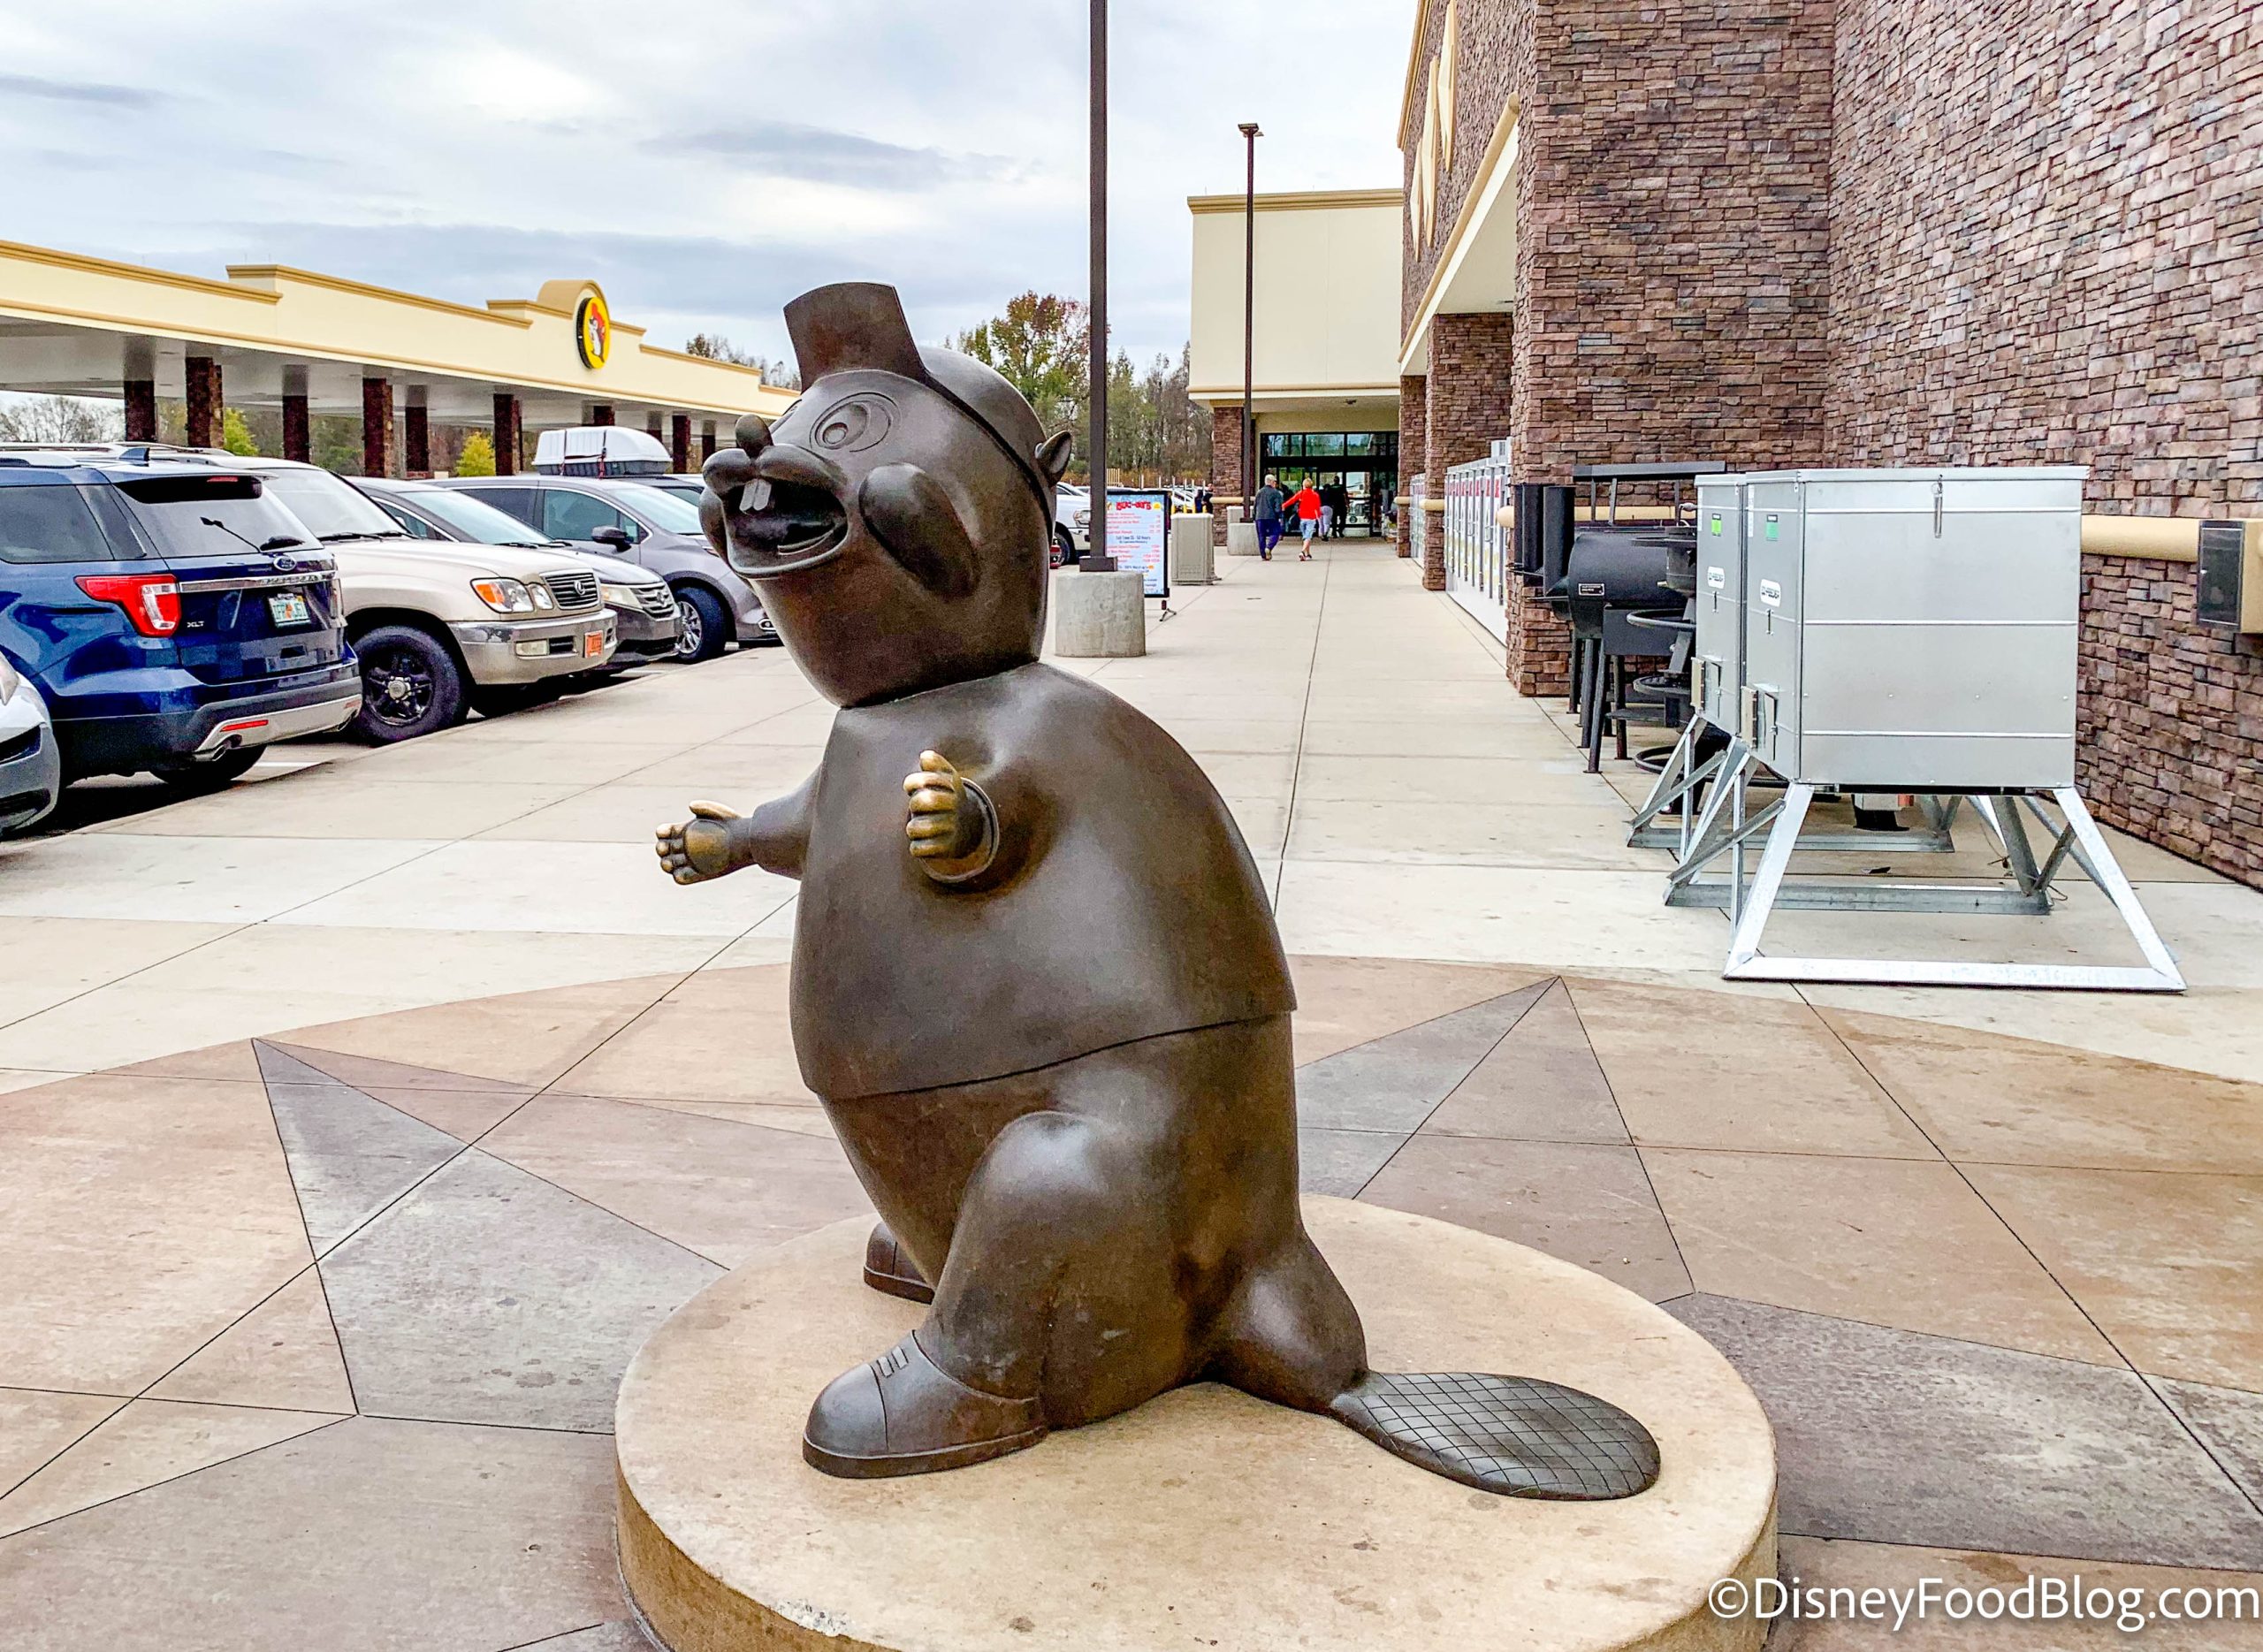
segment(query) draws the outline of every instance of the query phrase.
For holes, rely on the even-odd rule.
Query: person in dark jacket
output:
[[[1254,518],[1261,559],[1269,560],[1272,551],[1282,537],[1282,521],[1284,496],[1275,476],[1268,475],[1254,500]]]

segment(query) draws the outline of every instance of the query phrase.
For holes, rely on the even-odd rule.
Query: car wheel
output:
[[[693,663],[714,659],[722,653],[729,638],[729,619],[720,600],[712,592],[700,586],[686,585],[675,590],[680,628],[674,656],[680,662]]]
[[[153,765],[151,773],[170,788],[188,794],[216,791],[227,786],[255,765],[264,749],[261,747],[237,747],[208,757]]]
[[[411,626],[392,625],[375,628],[353,643],[361,665],[363,704],[352,727],[362,738],[377,743],[390,743],[423,735],[458,722],[463,714],[465,697],[462,673],[448,649],[431,635]]]
[[[1056,525],[1054,531],[1054,540],[1050,565],[1055,568],[1075,565],[1080,560],[1073,539],[1066,529]]]

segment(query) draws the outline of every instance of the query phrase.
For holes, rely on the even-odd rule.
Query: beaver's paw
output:
[[[924,872],[939,882],[956,883],[973,879],[987,869],[995,856],[997,834],[994,814],[986,794],[938,752],[923,751],[918,770],[903,780],[909,802],[905,830],[911,853]]]
[[[725,875],[743,866],[733,825],[743,818],[722,804],[696,801],[691,806],[692,820],[656,828],[656,851],[664,870],[679,884],[690,884]]]

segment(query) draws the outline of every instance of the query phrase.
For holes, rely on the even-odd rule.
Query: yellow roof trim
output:
[[[705,366],[754,375],[758,382],[766,385],[769,382],[761,378],[759,369],[748,364],[725,361],[689,352],[671,349],[660,346],[644,346],[641,354],[649,356],[660,356],[697,362]]]
[[[1410,42],[1400,114],[1397,129],[1399,147],[1403,151],[1408,145],[1408,132],[1415,110],[1423,101],[1421,89],[1424,78],[1422,74],[1421,45],[1427,35],[1429,20],[1437,0],[1420,0]]]
[[[1261,399],[1269,395],[1387,396],[1397,397],[1401,390],[1396,380],[1388,383],[1364,384],[1260,384],[1253,388],[1253,395]],[[1243,390],[1239,384],[1190,387],[1187,393],[1190,399],[1222,398],[1238,401]]]
[[[61,251],[27,244],[0,240],[0,255],[92,273],[166,285],[202,293],[271,304],[278,301],[278,294],[236,284]]]
[[[1432,319],[1443,283],[1454,266],[1460,244],[1473,226],[1476,209],[1486,196],[1495,171],[1518,125],[1520,105],[1513,97],[1505,103],[1494,131],[1459,208],[1455,224],[1441,246],[1421,302],[1416,307],[1413,324],[1402,337],[1401,364],[1412,358],[1416,345]]]
[[[1344,190],[1261,193],[1255,196],[1255,209],[1261,211],[1390,207],[1395,209],[1404,204],[1404,190],[1392,187]],[[1189,196],[1186,202],[1192,213],[1239,213],[1244,210],[1246,198],[1243,194]]]
[[[227,273],[232,282],[254,283],[264,281],[305,285],[457,316],[514,325],[530,325],[515,318],[495,315],[491,309],[473,307],[284,264],[227,265]]]

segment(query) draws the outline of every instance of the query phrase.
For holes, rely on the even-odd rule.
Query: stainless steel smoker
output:
[[[1699,719],[1726,733],[1728,743],[1711,763],[1687,765],[1680,860],[1668,879],[1670,904],[1726,904],[1734,927],[1725,975],[1741,978],[2177,990],[2184,984],[2074,788],[2082,468],[1814,469],[1742,474],[1701,481],[1693,689]],[[2116,909],[2145,960],[2144,967],[1812,958],[1763,955],[1762,936],[1774,908],[2049,913],[2053,880],[2071,864],[2096,884]],[[1817,791],[1915,795],[1927,803],[1929,826],[1946,841],[1960,804],[1973,808],[2001,849],[2009,886],[1789,878],[1794,849],[1831,846],[1800,834]],[[1760,856],[1747,882],[1746,851],[1757,842]],[[1780,796],[1756,796],[1755,785],[1779,783]],[[1726,860],[1726,879],[1699,875]]]

